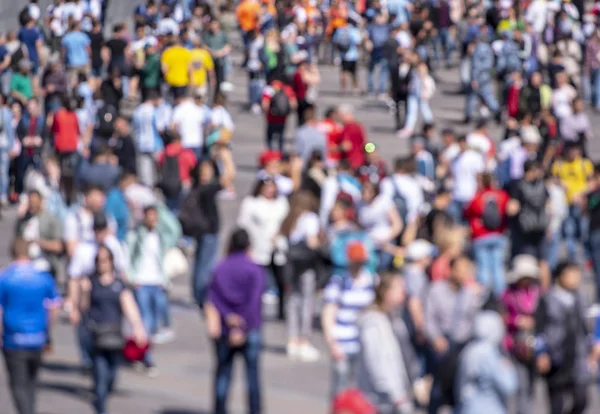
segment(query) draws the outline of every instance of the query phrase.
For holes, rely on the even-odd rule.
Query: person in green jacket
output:
[[[143,65],[140,70],[140,81],[141,85],[142,99],[145,100],[148,95],[148,92],[152,90],[159,91],[161,76],[161,68],[160,57],[156,45],[148,44],[145,48],[145,59]]]
[[[19,101],[22,105],[26,106],[28,101],[33,97],[33,89],[30,74],[32,67],[32,63],[27,59],[22,59],[18,65],[18,71],[12,74],[10,85],[10,90],[12,97]]]

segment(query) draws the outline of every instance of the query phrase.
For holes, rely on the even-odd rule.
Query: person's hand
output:
[[[345,354],[343,350],[336,344],[332,344],[329,348],[330,348],[330,352],[333,359],[336,361],[342,360],[345,356]]]
[[[41,146],[43,142],[41,137],[37,136],[35,136],[34,138],[33,136],[33,141],[32,145],[37,147]]]
[[[236,314],[229,314],[226,319],[226,321],[227,325],[231,328],[240,328],[244,326],[245,322],[243,318]]]
[[[134,328],[132,333],[134,342],[140,347],[142,347],[148,344],[148,339],[147,335],[143,326],[139,326]]]
[[[520,315],[516,317],[515,323],[518,328],[526,330],[532,330],[533,329],[535,325],[535,321],[533,317],[525,315]]]
[[[79,324],[81,320],[81,315],[79,311],[79,310],[74,307],[73,308],[69,314],[69,317],[70,323],[74,326],[80,325]]]
[[[246,336],[243,330],[238,328],[234,328],[236,329],[231,330],[229,334],[229,342],[230,346],[235,347],[240,347],[245,344],[246,340]]]
[[[550,371],[551,367],[551,362],[550,358],[548,354],[544,353],[537,357],[536,362],[536,367],[539,373],[544,374],[548,373]]]
[[[207,328],[208,334],[211,339],[215,340],[221,337],[222,333],[222,329],[221,326],[220,321],[215,322],[217,323],[212,323],[209,318],[208,320],[207,318]]]
[[[433,344],[435,349],[439,354],[443,354],[447,352],[449,348],[449,345],[447,340],[442,336],[439,337],[435,339]]]
[[[54,85],[52,84],[48,84],[46,88],[48,93],[52,93],[56,90]]]
[[[513,216],[519,213],[520,209],[520,202],[514,199],[512,199],[507,203],[506,212],[509,216]]]
[[[347,140],[344,140],[340,145],[340,147],[343,152],[347,152],[351,151],[353,146],[351,142]]]
[[[471,86],[473,90],[477,90],[479,85],[477,81],[472,81],[471,84]]]

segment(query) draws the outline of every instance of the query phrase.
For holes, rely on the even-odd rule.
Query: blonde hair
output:
[[[441,253],[446,251],[453,247],[457,247],[461,252],[464,248],[466,235],[464,230],[459,226],[451,226],[451,227],[439,229],[435,237],[434,243],[438,246]]]

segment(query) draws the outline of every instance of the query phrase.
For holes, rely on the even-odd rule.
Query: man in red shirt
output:
[[[266,118],[267,125],[266,138],[266,144],[269,149],[273,149],[273,141],[276,140],[279,145],[279,151],[284,152],[284,138],[285,126],[288,115],[297,108],[297,100],[292,88],[284,83],[279,79],[275,78],[264,88],[261,105]]]
[[[73,175],[78,156],[77,151],[79,143],[79,138],[80,134],[77,116],[72,107],[71,101],[68,97],[63,100],[63,106],[55,113],[52,125],[52,129],[54,148],[59,157],[61,165],[61,169],[63,177],[69,177]]]
[[[337,120],[338,119],[337,108],[331,107],[326,110],[324,119],[317,123],[317,127],[327,138],[327,146],[326,163],[328,167],[335,168],[341,158],[340,143],[343,128]]]
[[[341,158],[348,160],[351,167],[355,171],[365,163],[365,154],[364,149],[366,142],[365,132],[362,124],[355,120],[352,105],[341,105],[338,111],[340,119],[343,126],[340,142]]]
[[[193,150],[187,149],[182,147],[181,139],[180,135],[174,132],[170,132],[170,143],[166,145],[164,151],[160,153],[157,160],[159,167],[162,167],[165,161],[166,157],[177,157],[179,165],[179,172],[180,180],[184,189],[189,189],[191,186],[191,172],[197,163],[197,159]]]

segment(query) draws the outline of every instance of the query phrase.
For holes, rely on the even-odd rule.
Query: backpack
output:
[[[346,53],[351,47],[351,41],[350,34],[349,30],[345,29],[340,29],[341,31],[339,37],[336,37],[335,41],[335,45],[340,52],[342,53]]]
[[[500,209],[496,195],[490,194],[485,196],[483,211],[481,219],[485,229],[493,231],[501,228],[503,222],[503,218]]]
[[[182,228],[183,235],[197,239],[209,231],[209,224],[206,219],[201,208],[200,199],[200,193],[199,189],[194,189],[187,195],[182,204],[178,218]]]
[[[94,131],[95,135],[104,138],[111,138],[114,132],[114,124],[117,117],[118,113],[117,109],[112,105],[104,103],[98,110],[96,115],[96,119]]]
[[[25,6],[19,13],[18,17],[19,23],[21,26],[25,26],[30,19],[29,6]]]
[[[277,89],[271,99],[270,106],[270,112],[272,116],[287,116],[291,111],[291,107],[288,95],[281,89]]]
[[[347,247],[349,243],[359,241],[366,247],[368,260],[370,263],[375,254],[373,242],[366,232],[359,229],[355,230],[346,230],[341,232],[334,236],[330,244],[330,259],[333,265],[337,267],[345,268],[348,266]]]
[[[521,202],[521,208],[519,212],[517,220],[521,231],[527,234],[543,234],[546,230],[549,224],[549,218],[546,212],[546,204],[548,200],[548,194],[544,182],[541,180],[535,183],[529,183],[523,180],[519,184],[520,193],[525,197]]]
[[[13,72],[18,72],[19,68],[19,64],[21,60],[23,60],[27,56],[26,52],[24,48],[25,47],[23,43],[22,42],[19,46],[11,56],[10,65],[11,70],[15,71]]]
[[[175,155],[166,155],[160,173],[161,177],[159,187],[166,198],[177,198],[181,192],[182,186],[180,178],[179,153]]]
[[[401,218],[404,226],[406,226],[407,222],[408,214],[408,210],[407,201],[403,194],[400,192],[397,184],[393,177],[390,177],[390,179],[394,188],[394,194],[392,198],[393,203]]]

